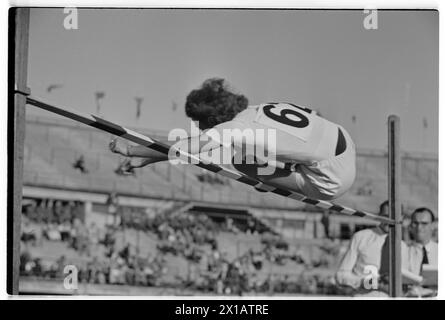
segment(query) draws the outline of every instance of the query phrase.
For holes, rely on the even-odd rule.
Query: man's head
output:
[[[235,116],[237,114],[246,108],[248,104],[247,98],[243,95],[231,92],[225,80],[221,78],[206,79],[199,89],[192,90],[187,97],[185,107],[186,115],[195,121],[199,121],[199,127],[202,131],[213,127],[218,124],[232,120]]]
[[[379,211],[379,216],[388,217],[389,217],[389,204],[388,199],[380,204]],[[380,227],[384,232],[388,233],[389,231],[389,225],[385,223],[381,222]]]
[[[422,207],[417,209],[412,213],[410,226],[411,232],[413,237],[416,242],[425,245],[431,240],[433,232],[433,222],[435,221],[435,217],[432,211],[426,207]]]

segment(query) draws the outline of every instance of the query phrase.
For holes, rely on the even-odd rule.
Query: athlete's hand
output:
[[[111,140],[109,144],[109,148],[111,152],[120,154],[124,156],[128,156],[128,149],[127,144],[122,143],[122,142],[117,140],[117,138],[115,138]]]

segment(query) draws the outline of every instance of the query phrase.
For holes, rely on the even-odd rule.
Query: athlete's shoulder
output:
[[[375,237],[384,236],[385,234],[377,227],[371,227],[373,228],[368,228],[355,232],[353,236],[354,237],[362,239],[371,239]]]
[[[248,122],[253,120],[256,116],[257,112],[260,107],[260,105],[249,105],[244,110],[240,112],[234,117],[233,121],[239,121]]]
[[[357,237],[362,237],[370,235],[376,232],[371,228],[365,228],[367,229],[363,229],[354,233],[354,236]]]

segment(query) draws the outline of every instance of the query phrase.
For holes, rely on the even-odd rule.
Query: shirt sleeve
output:
[[[416,272],[410,264],[410,260],[409,251],[407,244],[402,239],[401,246],[401,262],[402,270],[407,270],[411,272]]]
[[[338,270],[335,276],[337,284],[351,287],[357,289],[361,284],[361,277],[353,273],[353,269],[357,261],[358,253],[358,234],[355,234],[352,238],[349,245],[347,252],[343,258]]]

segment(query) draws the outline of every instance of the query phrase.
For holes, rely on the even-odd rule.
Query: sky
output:
[[[438,153],[438,89],[439,17],[436,11],[378,11],[377,30],[366,30],[363,24],[366,15],[363,11],[301,10],[218,10],[148,9],[78,9],[78,30],[64,29],[64,20],[67,15],[62,8],[36,8],[31,10],[28,75],[28,83],[33,95],[52,103],[89,113],[96,113],[95,91],[105,92],[105,96],[101,101],[101,114],[107,119],[126,126],[168,131],[175,128],[190,128],[190,122],[185,115],[184,106],[187,94],[209,77],[224,77],[237,92],[244,94],[252,105],[272,101],[290,102],[318,110],[324,117],[345,127],[352,136],[358,148],[385,149],[387,144],[387,115],[396,114],[401,117],[401,142],[403,151]],[[136,120],[136,97],[142,97],[141,116]],[[29,107],[28,114],[50,116],[48,112]],[[47,87],[54,84],[63,85],[47,93]],[[173,111],[172,105],[177,104],[177,110]]]

